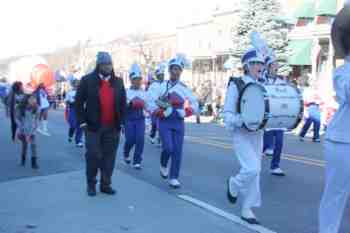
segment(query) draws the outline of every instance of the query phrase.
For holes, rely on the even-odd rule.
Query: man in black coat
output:
[[[97,174],[99,169],[101,174],[100,185],[100,191],[110,195],[114,195],[115,191],[111,186],[111,179],[115,164],[116,154],[119,142],[120,132],[121,126],[123,122],[126,110],[126,93],[122,80],[114,75],[111,56],[106,52],[99,52],[97,55],[97,62],[96,69],[91,73],[82,78],[76,94],[75,104],[79,125],[85,130],[86,136],[86,165],[87,187],[87,192],[89,196],[95,196],[96,192]]]

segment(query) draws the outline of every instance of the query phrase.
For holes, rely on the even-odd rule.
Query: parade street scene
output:
[[[48,0],[26,1],[12,0],[1,3],[0,25],[3,30],[0,62],[0,233],[225,233],[350,233],[350,25],[350,0],[217,0],[211,1],[179,0],[168,3],[160,0],[139,1],[79,0]]]

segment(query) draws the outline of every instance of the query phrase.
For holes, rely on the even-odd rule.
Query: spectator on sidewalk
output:
[[[318,102],[314,101],[313,101],[308,104],[308,107],[307,114],[304,125],[299,135],[301,141],[303,141],[305,136],[311,125],[313,125],[313,141],[316,142],[320,142],[320,136],[319,136],[321,121],[321,114]]]
[[[119,143],[121,125],[124,120],[126,108],[126,94],[123,81],[115,76],[113,69],[112,59],[108,52],[99,52],[97,55],[97,62],[95,70],[81,79],[76,95],[75,104],[77,116],[80,127],[84,129],[86,134],[86,165],[87,187],[87,192],[89,196],[96,196],[96,191],[97,175],[99,170],[101,175],[100,184],[100,192],[113,196],[117,192],[111,187],[112,181],[111,180],[115,165],[116,154]]]
[[[23,97],[24,91],[22,82],[17,81],[13,83],[13,84],[7,98],[7,106],[6,104],[8,114],[9,114],[11,122],[11,136],[13,141],[15,140],[17,127],[15,116],[15,110],[16,106],[20,101]]]
[[[38,125],[38,107],[35,95],[31,94],[26,94],[16,107],[15,112],[16,119],[16,123],[18,126],[17,135],[22,144],[21,159],[21,166],[25,166],[26,159],[28,148],[30,145],[31,155],[31,165],[33,169],[38,169],[37,158],[37,149],[35,133]]]

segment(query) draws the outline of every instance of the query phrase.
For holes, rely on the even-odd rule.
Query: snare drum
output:
[[[277,85],[262,85],[255,83],[250,83],[243,89],[238,101],[238,112],[240,113],[243,120],[244,127],[250,131],[257,131],[263,129],[272,129],[291,130],[296,128],[301,121],[303,116],[303,99],[299,90],[295,87],[287,84]]]

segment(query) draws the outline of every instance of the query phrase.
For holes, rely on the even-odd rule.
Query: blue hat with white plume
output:
[[[141,68],[138,64],[134,63],[131,67],[129,71],[129,75],[130,79],[138,79],[142,78],[142,72]]]
[[[157,76],[163,74],[165,74],[166,66],[167,65],[163,63],[159,63],[161,64],[158,64],[155,71],[155,75]]]

